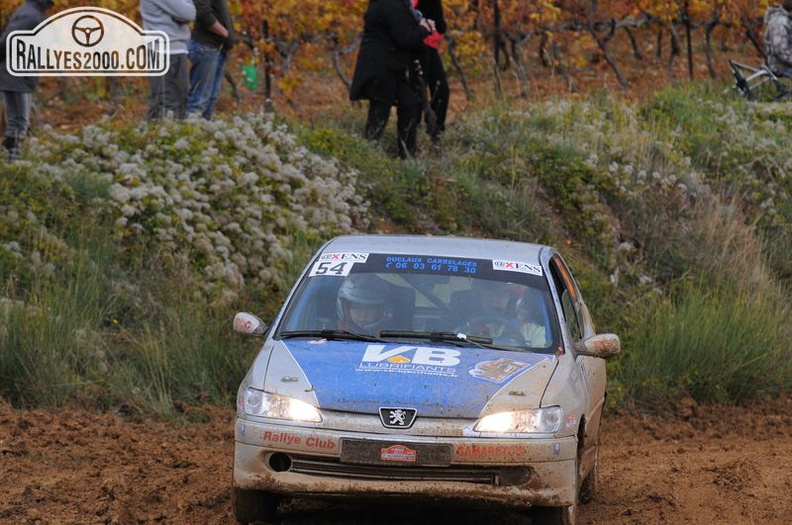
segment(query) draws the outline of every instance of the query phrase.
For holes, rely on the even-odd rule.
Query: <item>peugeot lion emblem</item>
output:
[[[410,408],[388,407],[381,407],[379,411],[381,421],[384,427],[389,428],[396,428],[407,429],[411,427],[415,421],[417,410]]]

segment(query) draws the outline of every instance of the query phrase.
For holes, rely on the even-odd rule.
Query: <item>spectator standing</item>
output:
[[[170,66],[164,76],[148,77],[151,90],[147,120],[157,119],[169,116],[180,119],[185,117],[189,80],[189,69],[187,57],[187,43],[190,37],[189,23],[195,20],[196,10],[193,0],[140,0],[140,8],[144,30],[161,30],[169,37]]]
[[[236,41],[232,18],[226,0],[196,0],[197,15],[188,46],[192,67],[190,71],[190,88],[188,96],[187,111],[188,116],[199,115],[206,119],[211,119],[219,93],[226,66],[227,56]]]
[[[448,29],[444,17],[441,0],[417,0],[416,8],[426,18],[435,22],[435,32],[424,40],[424,46],[416,53],[429,91],[430,101],[429,106],[434,115],[434,121],[430,123],[429,115],[423,115],[433,144],[438,145],[442,134],[445,130],[445,126],[450,94],[447,78],[439,52],[438,47]]]
[[[429,20],[416,17],[410,0],[370,0],[364,19],[363,36],[350,91],[350,100],[369,100],[369,108],[365,129],[365,138],[372,140],[380,140],[389,119],[391,106],[397,105],[397,135],[399,156],[403,158],[417,154],[416,133],[420,118],[420,101],[408,77],[409,67],[413,54],[423,46],[423,39],[434,31],[434,24]]]
[[[784,0],[780,6],[769,7],[764,16],[765,28],[763,38],[765,47],[767,66],[778,75],[792,77],[792,18],[790,14],[792,10],[792,0]]]
[[[32,106],[32,94],[38,83],[38,77],[17,77],[10,74],[6,62],[6,48],[8,36],[12,31],[21,30],[32,30],[44,20],[47,12],[54,4],[52,0],[26,0],[14,13],[0,36],[0,91],[2,95],[6,124],[3,144],[9,161],[13,161],[19,158],[22,143],[28,131],[30,122],[30,113]]]

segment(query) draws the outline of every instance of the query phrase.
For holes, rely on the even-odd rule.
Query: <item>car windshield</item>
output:
[[[560,344],[553,304],[546,279],[540,266],[517,262],[431,256],[388,254],[334,254],[324,253],[314,262],[292,297],[277,331],[277,337],[334,337],[341,333],[346,340],[359,334],[364,341],[373,337],[386,341],[430,340],[436,343],[497,346],[511,349],[553,352]]]

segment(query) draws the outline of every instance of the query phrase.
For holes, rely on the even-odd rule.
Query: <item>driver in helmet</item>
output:
[[[388,299],[388,287],[385,281],[374,275],[368,274],[359,274],[347,277],[338,291],[336,304],[339,321],[339,327],[352,332],[370,335],[377,335],[390,320],[392,316]]]
[[[476,312],[461,329],[463,333],[493,338],[494,341],[509,345],[537,347],[541,348],[547,346],[546,333],[541,312],[543,303],[538,290],[519,284],[506,282],[478,280],[473,283],[473,299]]]
[[[539,290],[527,286],[516,303],[516,312],[519,328],[528,346],[539,348],[544,348],[549,347],[550,343],[545,325],[545,303]]]
[[[521,285],[505,282],[484,280],[478,279],[473,282],[472,289],[472,311],[471,318],[457,330],[470,335],[497,338],[509,331],[517,338],[519,334],[515,331],[516,325],[515,305],[517,300],[518,291]]]
[[[476,280],[473,285],[474,297],[478,299],[481,313],[483,315],[509,316],[513,315],[517,292],[520,286],[507,282]]]

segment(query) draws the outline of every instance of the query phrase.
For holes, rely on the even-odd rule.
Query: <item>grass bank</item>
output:
[[[392,159],[388,148],[364,142],[358,134],[364,109],[318,127],[282,121],[271,115],[248,115],[210,122],[127,125],[105,122],[72,137],[44,129],[31,146],[23,163],[0,166],[0,275],[3,323],[0,332],[0,394],[19,406],[57,405],[75,401],[96,406],[168,414],[187,403],[230,402],[256,346],[229,333],[232,316],[240,308],[271,318],[308,255],[331,236],[356,231],[387,231],[493,237],[555,244],[568,256],[600,329],[621,334],[625,355],[610,365],[611,405],[666,408],[685,395],[703,402],[737,403],[791,389],[788,307],[790,237],[789,116],[782,107],[750,105],[704,89],[663,91],[642,104],[629,104],[607,97],[549,101],[519,106],[497,105],[455,120],[446,134],[442,153],[404,162]]]

